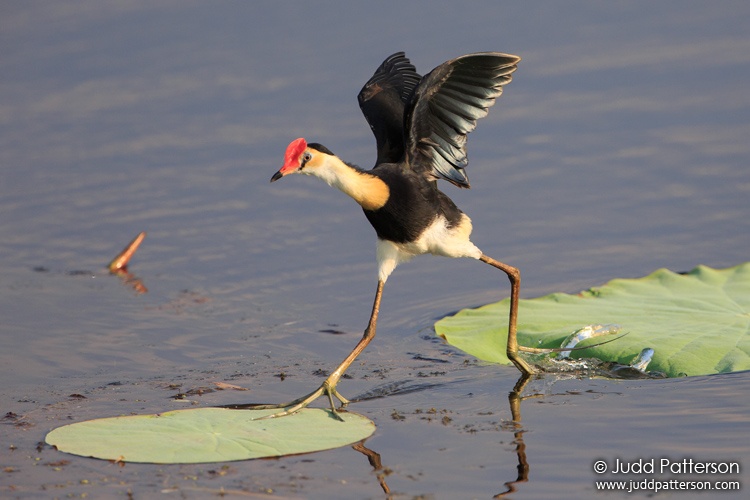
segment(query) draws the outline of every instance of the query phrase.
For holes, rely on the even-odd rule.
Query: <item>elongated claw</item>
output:
[[[298,412],[309,405],[315,400],[325,394],[328,398],[333,415],[343,422],[343,418],[339,415],[333,398],[336,397],[341,403],[343,407],[349,404],[349,400],[339,394],[335,387],[330,385],[326,380],[318,389],[307,395],[290,402],[276,405],[272,404],[266,405],[253,405],[253,409],[280,409],[283,411],[257,418],[258,420],[276,418],[291,415]]]

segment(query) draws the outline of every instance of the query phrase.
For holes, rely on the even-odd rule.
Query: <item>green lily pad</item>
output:
[[[202,463],[231,461],[305,453],[336,448],[357,442],[371,435],[375,429],[374,423],[361,415],[349,412],[338,412],[344,421],[337,420],[329,410],[306,408],[293,415],[265,420],[256,420],[279,410],[237,410],[221,408],[198,408],[147,415],[124,416],[98,419],[71,424],[54,429],[46,437],[47,443],[66,453],[102,459],[144,463]]]
[[[571,358],[593,358],[627,364],[645,347],[654,348],[655,354],[648,369],[663,372],[670,376],[715,374],[750,369],[750,262],[735,267],[718,270],[700,265],[685,275],[662,269],[640,279],[615,279],[604,285],[573,295],[558,293],[519,302],[518,340],[521,346],[559,348],[564,339],[575,331],[592,324],[617,324],[629,335],[607,344],[571,353]],[[509,303],[508,299],[476,309],[468,309],[440,320],[435,325],[436,332],[454,346],[482,360],[510,364],[505,354]],[[601,342],[603,337],[583,341],[580,346]]]

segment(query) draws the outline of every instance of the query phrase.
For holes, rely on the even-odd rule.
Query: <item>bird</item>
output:
[[[519,346],[516,333],[520,287],[520,270],[486,255],[470,240],[472,221],[438,186],[438,181],[443,180],[459,188],[469,188],[470,184],[465,169],[468,164],[466,145],[467,136],[500,96],[517,68],[521,57],[499,52],[481,52],[464,55],[444,62],[424,76],[418,74],[415,67],[402,51],[386,58],[358,93],[358,104],[376,139],[377,155],[375,166],[370,171],[344,161],[323,145],[298,137],[286,147],[283,166],[271,177],[271,183],[294,173],[317,177],[351,197],[359,204],[376,233],[377,286],[369,321],[362,337],[352,351],[315,391],[288,403],[261,407],[283,409],[271,417],[295,414],[321,396],[327,396],[332,410],[336,415],[335,397],[344,407],[350,402],[338,392],[337,385],[345,371],[375,337],[383,289],[388,278],[398,265],[418,255],[427,254],[457,258],[473,258],[502,271],[510,281],[511,289],[506,352],[509,360],[527,377],[536,371],[518,352],[538,352],[538,349]]]

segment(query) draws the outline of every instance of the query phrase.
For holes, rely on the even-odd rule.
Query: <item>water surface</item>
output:
[[[214,392],[191,398],[202,405],[291,399],[320,383],[315,371],[331,369],[350,351],[364,328],[375,287],[374,233],[352,200],[311,178],[294,177],[269,185],[289,141],[300,136],[324,144],[345,159],[369,168],[375,158],[374,141],[356,103],[357,91],[387,55],[403,49],[423,74],[444,60],[472,51],[499,50],[523,57],[513,82],[469,139],[471,191],[444,188],[474,221],[474,241],[484,252],[522,269],[524,297],[584,289],[617,277],[640,277],[662,267],[684,272],[699,264],[722,268],[748,261],[750,238],[749,107],[750,45],[747,2],[672,2],[499,4],[495,2],[368,4],[145,2],[5,2],[0,9],[0,313],[0,396],[3,403],[0,492],[28,499],[54,487],[57,495],[123,496],[129,489],[138,497],[165,491],[196,499],[220,491],[311,498],[383,498],[384,483],[397,498],[487,498],[505,491],[517,475],[519,441],[523,443],[529,481],[514,484],[516,498],[595,498],[593,461],[660,457],[747,461],[748,373],[665,381],[541,380],[532,382],[521,405],[521,428],[513,424],[508,395],[518,378],[515,369],[481,364],[436,340],[430,327],[437,317],[507,296],[506,279],[472,262],[423,257],[396,270],[385,290],[378,336],[340,386],[345,395],[383,394],[352,406],[375,421],[379,429],[364,445],[380,454],[383,469],[377,472],[361,453],[350,448],[279,460],[198,466],[118,466],[35,448],[49,429],[71,420],[184,407],[172,395],[225,380],[251,388],[251,392]],[[139,231],[149,232],[130,269],[149,290],[141,295],[105,270],[106,263]]]

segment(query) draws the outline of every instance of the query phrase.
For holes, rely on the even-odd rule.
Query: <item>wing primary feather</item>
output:
[[[473,103],[468,103],[454,98],[446,94],[441,93],[440,95],[436,95],[434,99],[439,108],[444,109],[450,113],[453,113],[462,117],[468,120],[476,120],[483,117],[487,114],[487,106],[478,106]]]
[[[476,128],[477,121],[488,114],[489,109],[502,94],[504,86],[510,83],[520,58],[508,54],[488,52],[466,55],[449,61],[439,66],[422,78],[413,91],[405,108],[404,125],[406,133],[405,152],[407,163],[411,169],[430,179],[442,178],[460,187],[469,187],[468,180],[463,169],[469,163],[466,151],[466,136]]]

